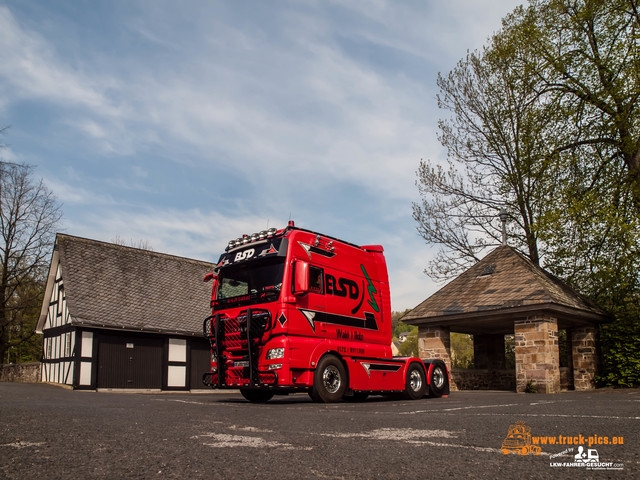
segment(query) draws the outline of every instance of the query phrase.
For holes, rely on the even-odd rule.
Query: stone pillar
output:
[[[504,335],[498,334],[473,335],[474,347],[474,368],[479,369],[502,370],[506,369],[505,356]]]
[[[594,378],[596,370],[597,355],[596,354],[596,327],[572,328],[571,335],[571,343],[573,370],[573,380],[575,391],[594,389]]]
[[[450,390],[457,390],[451,371],[450,331],[448,327],[430,326],[419,326],[418,339],[418,345],[419,357],[425,359],[440,359],[444,361],[449,372],[450,378]]]
[[[516,388],[518,392],[524,392],[531,388],[540,393],[556,393],[560,391],[559,354],[557,319],[549,317],[533,317],[526,320],[515,321]]]

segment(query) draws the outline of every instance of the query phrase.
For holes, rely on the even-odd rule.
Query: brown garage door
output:
[[[162,385],[162,371],[163,365],[162,360],[164,340],[162,337],[135,335],[124,335],[101,333],[98,337],[98,361],[97,388],[131,388],[160,389]]]
[[[198,340],[192,339],[190,349],[190,389],[200,389],[207,388],[202,382],[202,377],[204,373],[210,372],[211,364],[210,365],[211,356],[209,344],[208,340]]]

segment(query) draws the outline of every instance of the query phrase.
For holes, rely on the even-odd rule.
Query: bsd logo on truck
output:
[[[243,251],[237,252],[233,262],[235,262],[247,260],[254,256],[255,252],[255,249],[251,248]]]

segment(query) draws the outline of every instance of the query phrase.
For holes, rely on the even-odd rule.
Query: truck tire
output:
[[[422,398],[425,394],[427,390],[426,376],[423,367],[418,363],[414,362],[409,365],[406,375],[405,390],[405,396],[409,399],[414,400]]]
[[[310,392],[311,398],[316,402],[332,403],[337,402],[342,398],[347,388],[347,380],[346,371],[341,361],[333,355],[327,355],[320,360],[315,371],[313,386]]]
[[[271,399],[274,395],[274,393],[270,391],[266,390],[246,389],[240,389],[242,396],[247,400],[253,403],[265,403]]]
[[[446,371],[444,365],[437,362],[433,364],[429,374],[429,395],[433,397],[441,397],[444,393],[447,387],[448,379]]]

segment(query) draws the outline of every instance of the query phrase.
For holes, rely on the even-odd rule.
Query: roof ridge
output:
[[[216,262],[200,260],[188,257],[145,249],[129,246],[116,244],[116,243],[93,239],[85,237],[76,236],[64,233],[56,233],[56,245],[58,241],[58,238],[84,242],[89,244],[100,245],[105,247],[134,252],[143,254],[189,261],[200,264],[214,264]]]

